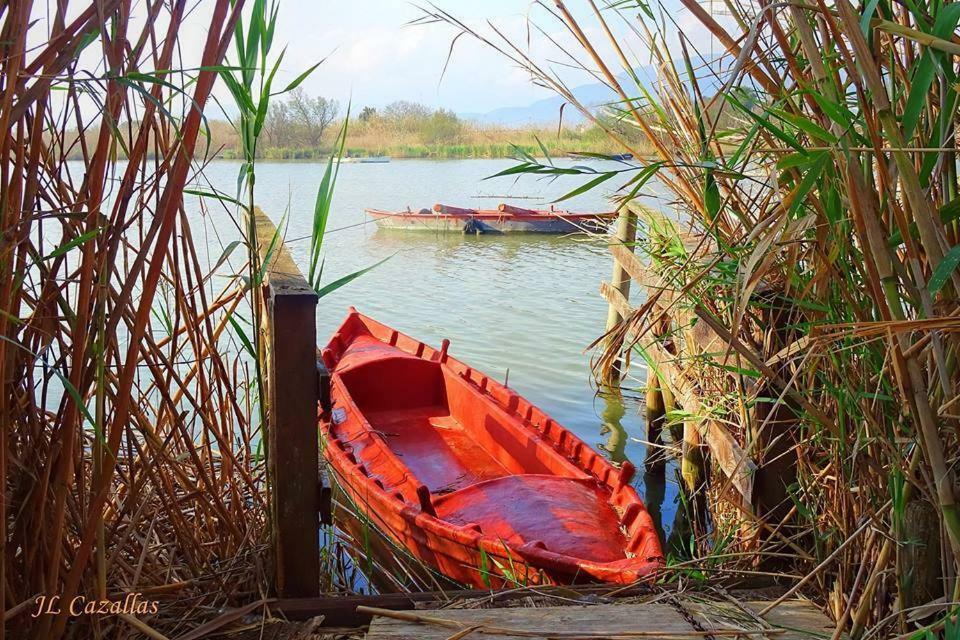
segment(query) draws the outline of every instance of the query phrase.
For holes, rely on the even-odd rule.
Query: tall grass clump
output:
[[[635,365],[624,382],[668,384],[676,401],[666,417],[682,431],[682,469],[689,496],[705,496],[706,514],[689,536],[692,565],[805,574],[797,589],[813,597],[853,639],[955,630],[960,587],[960,520],[956,466],[960,458],[960,368],[957,318],[960,314],[960,219],[956,143],[960,4],[838,0],[807,3],[725,2],[725,17],[710,14],[695,0],[683,0],[684,22],[653,2],[536,2],[531,32],[563,48],[554,59],[604,80],[620,99],[610,106],[655,152],[630,170],[584,169],[584,188],[618,182],[620,202],[636,207],[654,182],[664,197],[643,215],[632,274],[649,293],[610,335],[600,368],[624,356]],[[591,118],[552,66],[500,32],[480,33],[445,12],[430,9],[427,19],[446,21],[502,52]],[[545,174],[569,171],[525,157],[512,172]],[[613,127],[606,128],[610,141],[629,153],[634,146]],[[711,44],[686,32],[681,24],[710,34]],[[551,38],[558,26],[568,40]]]

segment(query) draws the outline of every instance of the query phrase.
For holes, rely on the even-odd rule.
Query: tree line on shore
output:
[[[591,125],[560,126],[542,125],[507,126],[482,124],[462,118],[449,109],[432,107],[416,102],[399,100],[380,108],[366,106],[350,116],[345,156],[389,155],[396,157],[504,157],[516,155],[518,150],[541,155],[544,148],[552,155],[580,152],[603,153],[610,145],[601,128]],[[311,96],[299,87],[284,99],[271,102],[264,123],[264,136],[258,148],[258,155],[266,159],[291,160],[329,157],[347,113],[337,100],[320,96]],[[239,136],[234,126],[228,121],[211,121],[211,146],[221,158],[233,158],[239,155]]]

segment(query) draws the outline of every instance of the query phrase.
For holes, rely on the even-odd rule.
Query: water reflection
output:
[[[619,465],[628,460],[627,446],[631,439],[623,423],[627,410],[628,402],[620,389],[604,384],[598,395],[603,403],[600,412],[600,436],[606,436],[606,440],[598,445],[599,449],[604,452],[611,461]],[[646,472],[634,479],[634,484],[644,501],[662,543],[667,540],[663,524],[663,511],[667,493],[665,476],[662,466],[658,472]],[[637,468],[646,468],[645,463],[642,467],[639,461],[632,461]],[[644,458],[649,453],[644,446],[643,450]]]
[[[531,259],[542,259],[548,254],[551,262],[563,260],[566,256],[576,261],[583,260],[582,252],[591,248],[601,251],[602,240],[590,236],[577,234],[562,235],[542,234],[499,234],[480,235],[452,232],[448,233],[424,231],[411,231],[399,229],[383,229],[372,225],[372,232],[367,239],[373,249],[398,251],[427,252],[436,256],[463,257],[470,261],[486,267],[485,260],[490,258],[507,262]]]
[[[610,460],[615,463],[620,464],[627,460],[626,449],[628,438],[627,430],[623,426],[622,421],[626,413],[626,409],[621,392],[617,389],[605,385],[600,393],[603,403],[600,415],[601,421],[600,432],[601,436],[607,436],[605,443],[599,445],[599,448],[607,453]]]

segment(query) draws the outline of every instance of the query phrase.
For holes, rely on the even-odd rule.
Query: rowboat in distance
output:
[[[597,154],[598,153],[584,153],[572,152],[567,155],[589,161],[603,160],[608,161],[625,162],[632,161],[635,156],[631,153]]]
[[[501,203],[497,209],[481,209],[463,208],[436,203],[432,209],[389,211],[378,209],[366,209],[366,213],[374,220],[380,228],[392,229],[483,234],[496,234],[516,232],[527,233],[564,234],[582,232],[604,232],[617,214],[613,212],[597,213],[580,213],[551,209],[546,210],[528,209]]]
[[[345,157],[341,158],[340,163],[346,163],[370,164],[389,163],[390,161],[390,156],[357,156],[355,157]]]
[[[321,354],[331,376],[330,403],[320,416],[324,453],[333,477],[366,520],[422,562],[458,582],[480,588],[522,584],[563,584],[595,581],[627,584],[653,576],[664,561],[653,521],[630,481],[636,469],[628,461],[618,468],[517,393],[449,355],[447,339],[438,351],[352,309]]]

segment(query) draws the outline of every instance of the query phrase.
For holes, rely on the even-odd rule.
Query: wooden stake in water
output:
[[[636,236],[636,215],[627,204],[620,208],[617,224],[616,235],[612,243],[622,245],[632,252]],[[630,275],[615,257],[611,282],[612,286],[623,296],[624,300],[628,301],[630,292]],[[615,327],[624,319],[617,307],[610,303],[608,310],[606,328],[608,332]],[[619,383],[621,372],[619,361],[610,368],[608,383],[613,384]]]
[[[647,473],[655,473],[662,475],[665,469],[665,453],[662,448],[663,440],[662,434],[666,416],[666,409],[659,379],[656,373],[648,368],[645,401],[645,416],[648,445],[645,460],[645,465]]]

